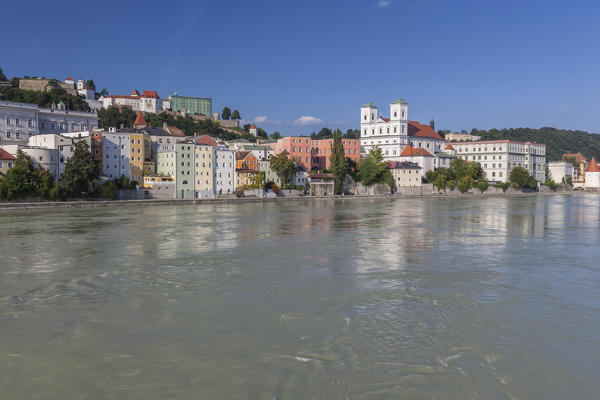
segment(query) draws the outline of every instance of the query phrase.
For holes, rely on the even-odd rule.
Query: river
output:
[[[599,399],[600,385],[600,196],[592,194],[507,197],[352,200],[133,207],[0,213],[0,399],[357,399]]]

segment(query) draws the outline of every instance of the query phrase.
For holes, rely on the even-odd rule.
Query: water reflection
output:
[[[218,398],[496,398],[593,399],[600,390],[598,369],[600,316],[599,232],[599,196],[593,195],[438,199],[355,200],[249,204],[222,204],[14,213],[4,214],[0,220],[0,243],[3,256],[0,266],[0,369],[3,373],[0,398]]]

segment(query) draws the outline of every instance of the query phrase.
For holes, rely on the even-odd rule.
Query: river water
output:
[[[127,207],[60,211],[5,212],[0,215],[0,399],[514,399],[598,399],[600,395],[600,196],[580,194],[547,196],[332,201]]]

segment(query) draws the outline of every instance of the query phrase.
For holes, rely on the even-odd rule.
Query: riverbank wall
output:
[[[34,202],[22,202],[0,203],[0,211],[13,211],[53,209],[71,209],[105,207],[128,207],[195,204],[228,204],[303,201],[343,200],[378,199],[395,200],[413,198],[478,198],[512,196],[530,196],[592,194],[588,192],[501,192],[494,192],[487,193],[462,193],[458,192],[436,193],[410,194],[375,196],[367,196],[353,195],[324,197],[308,196],[266,197],[217,198],[211,199],[182,199],[158,200],[154,199],[148,200],[87,200],[50,202],[46,201]]]

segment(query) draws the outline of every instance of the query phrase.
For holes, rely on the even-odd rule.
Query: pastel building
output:
[[[297,137],[296,136],[280,138],[273,146],[275,154],[279,154],[285,150],[288,152],[290,158],[295,162],[297,166],[305,169],[309,171],[316,169],[320,170],[325,169],[329,169],[330,165],[331,150],[333,143],[333,139],[313,140],[303,136]],[[346,157],[351,159],[356,162],[360,161],[361,141],[356,139],[342,139],[342,143]]]
[[[215,150],[215,167],[214,171],[215,189],[217,196],[233,194],[235,186],[235,165],[236,161],[235,156],[235,151],[230,150],[223,146],[217,146]]]
[[[248,170],[252,170],[256,171],[259,170],[258,164],[258,160],[251,151],[238,151],[236,154],[236,169]]]
[[[506,182],[509,178],[510,172],[516,167],[523,167],[539,182],[544,182],[546,178],[546,145],[532,142],[521,142],[510,140],[492,140],[488,141],[464,142],[458,142],[451,144],[456,150],[457,157],[467,161],[475,161],[480,164],[484,172],[486,179],[493,182]]]
[[[585,182],[584,187],[587,189],[600,189],[600,168],[596,161],[593,157],[585,171]]]
[[[96,141],[101,143],[102,148],[101,152],[102,158],[102,175],[112,180],[124,176],[131,179],[130,156],[131,156],[130,145],[130,135],[126,132],[118,132],[113,127],[108,131],[102,132],[102,138],[99,142],[96,136]],[[94,148],[94,153],[97,158],[96,152],[97,148]]]
[[[5,175],[7,171],[15,165],[16,157],[12,155],[6,151],[1,148],[0,149],[0,176],[1,176]]]
[[[116,107],[124,106],[128,107],[135,111],[139,111],[151,113],[157,113],[163,110],[163,102],[156,91],[148,90],[143,91],[141,95],[137,90],[133,90],[130,95],[108,95],[101,98],[103,108],[107,108],[111,106],[118,106]]]
[[[429,171],[434,170],[435,166],[434,162],[435,158],[433,155],[426,150],[422,148],[415,148],[409,145],[408,144],[402,152],[399,157],[399,161],[413,163],[419,166],[421,175],[424,176]]]
[[[589,161],[585,156],[578,152],[579,153],[571,153],[563,154],[562,159],[564,161],[571,161],[577,164],[574,169],[573,174],[573,181],[583,182],[585,174],[585,171],[588,165]]]
[[[211,198],[215,197],[215,183],[214,168],[216,141],[205,135],[194,139],[195,159],[194,177],[195,181],[195,198]]]
[[[563,161],[557,161],[553,162],[548,162],[548,171],[550,176],[555,183],[560,183],[564,181],[569,177],[573,180],[575,170],[573,165],[569,162]]]
[[[67,137],[62,135],[54,134],[40,134],[29,137],[28,145],[31,147],[35,147],[49,149],[53,149],[58,151],[57,163],[56,170],[58,175],[54,177],[59,180],[64,171],[67,161],[73,156],[75,143],[79,141],[85,141],[90,149],[91,145],[91,137],[88,135]]]
[[[392,174],[395,188],[400,187],[418,187],[422,186],[422,168],[417,163],[406,161],[393,161],[388,164],[388,168]]]
[[[330,170],[330,160],[333,143],[333,139],[322,139],[320,140],[312,140],[312,169],[322,170],[325,169]],[[345,157],[352,159],[356,164],[360,161],[361,151],[361,144],[359,139],[342,139],[342,144],[344,148]]]

